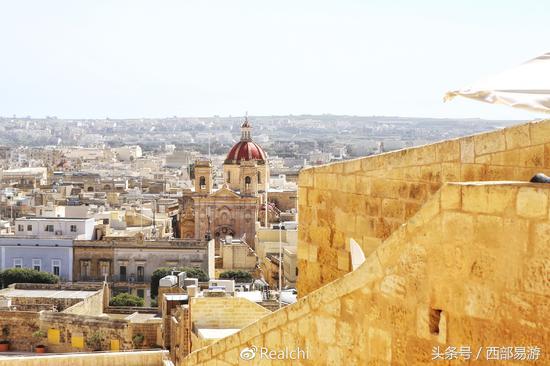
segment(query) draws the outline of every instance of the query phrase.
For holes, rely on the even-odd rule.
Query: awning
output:
[[[502,104],[531,111],[538,112],[550,113],[550,52],[538,57],[524,63],[512,69],[480,81],[467,88],[448,92],[445,96],[445,101],[453,99],[456,96],[461,96],[476,100],[494,104]]]

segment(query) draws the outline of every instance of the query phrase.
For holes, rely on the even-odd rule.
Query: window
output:
[[[22,232],[23,230],[24,232],[24,225],[20,224],[18,226],[18,231]]]
[[[77,232],[77,226],[75,225],[70,225],[70,232]]]
[[[142,266],[137,266],[137,281],[140,282],[144,282],[144,267]]]
[[[127,277],[126,270],[126,266],[120,266],[119,271],[120,277],[120,281],[126,281],[126,275]]]
[[[260,185],[261,181],[260,173],[258,170],[257,175],[257,180]]]
[[[13,268],[23,268],[23,263],[22,258],[15,258],[13,261]]]
[[[141,298],[144,298],[144,289],[137,289],[137,296]]]
[[[27,231],[32,231],[33,228],[32,225],[27,225]]]
[[[109,276],[110,272],[110,262],[108,261],[100,261],[99,265],[100,267],[100,275],[104,278],[106,277],[104,276]]]
[[[81,264],[80,269],[80,275],[81,279],[88,279],[90,275],[90,261],[88,260],[84,260],[79,264]]]
[[[54,230],[54,226],[51,224],[49,224],[45,226],[45,231],[48,232],[53,232]]]
[[[231,181],[231,171],[228,171],[227,174],[227,183],[230,183]]]
[[[246,176],[245,179],[245,189],[249,189],[250,188],[251,180],[250,176]]]
[[[201,176],[199,180],[199,184],[201,189],[205,189],[206,187],[206,181],[204,176]]]
[[[41,259],[32,259],[32,268],[37,271],[40,271],[41,269]]]
[[[441,314],[442,310],[438,309],[430,309],[429,316],[429,329],[431,334],[435,335],[439,335],[440,329]]]
[[[60,269],[61,261],[59,260],[52,260],[52,273],[57,276],[61,275],[60,274]]]

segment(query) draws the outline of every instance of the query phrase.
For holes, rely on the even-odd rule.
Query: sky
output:
[[[548,0],[391,0],[274,1],[208,0],[105,1],[101,0],[18,0],[0,2],[0,116],[19,116],[71,118],[137,118],[179,116],[243,115],[247,111],[252,115],[319,114],[376,115],[457,118],[528,119],[543,117],[537,114],[458,98],[443,104],[444,92],[464,87],[482,78],[514,66],[549,51],[550,24],[547,18],[550,8]]]

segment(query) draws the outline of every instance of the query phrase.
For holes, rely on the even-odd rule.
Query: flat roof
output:
[[[183,301],[188,300],[188,295],[182,294],[166,294],[163,296],[165,296],[167,301]]]
[[[65,290],[61,290],[21,289],[14,289],[8,288],[0,291],[0,296],[5,296],[11,298],[19,297],[34,298],[63,298],[84,299],[97,293],[97,291],[83,291]]]
[[[261,292],[259,291],[236,291],[235,293],[235,297],[245,298],[253,302],[258,303],[263,301],[263,297]]]
[[[219,339],[227,337],[236,333],[241,330],[240,329],[232,328],[198,328],[197,331],[199,337],[205,339]]]
[[[45,221],[54,220],[66,220],[77,221],[96,220],[92,217],[88,218],[76,217],[19,217],[21,218],[16,218],[16,222],[18,220],[31,220],[36,221],[41,220]]]

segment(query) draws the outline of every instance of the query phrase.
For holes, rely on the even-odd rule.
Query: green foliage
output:
[[[136,348],[140,348],[143,345],[144,341],[145,338],[143,334],[139,333],[137,333],[137,334],[133,336],[132,341],[134,345]]]
[[[59,282],[59,278],[56,276],[50,273],[38,271],[32,269],[20,268],[11,268],[0,272],[0,279],[4,287],[6,287],[14,283],[37,283],[54,284]]]
[[[38,339],[43,338],[45,338],[47,336],[46,332],[42,331],[43,330],[38,330],[32,333],[32,335],[33,337]]]
[[[126,293],[121,293],[111,298],[109,305],[114,306],[127,306],[142,307],[144,304],[144,299],[140,297]]]
[[[201,282],[205,282],[209,279],[207,275],[203,270],[199,268],[187,267],[172,268],[166,267],[162,267],[157,269],[152,273],[151,280],[151,296],[155,298],[158,296],[158,288],[160,279],[170,274],[174,270],[187,273],[187,277],[192,278],[197,278]]]
[[[250,282],[253,280],[252,276],[249,272],[241,270],[230,270],[223,272],[219,275],[220,279],[231,279],[235,280],[235,282],[245,283]]]
[[[86,345],[94,351],[98,351],[102,349],[103,337],[101,333],[102,332],[96,331],[88,336],[86,339]]]

